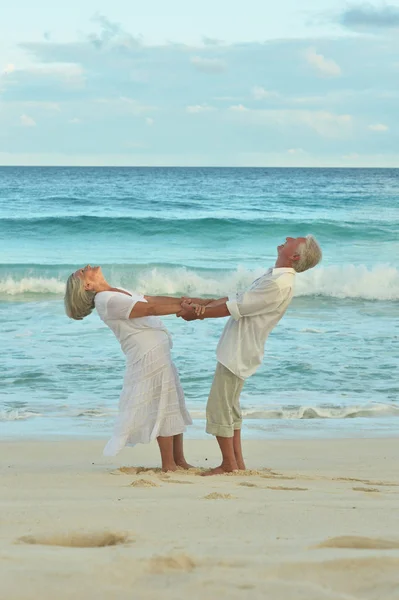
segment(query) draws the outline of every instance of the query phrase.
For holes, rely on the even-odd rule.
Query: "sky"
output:
[[[2,6],[0,25],[0,165],[244,166],[365,167],[399,167],[399,1],[363,3],[334,0],[280,0],[272,3],[261,0],[201,0],[201,4],[178,0],[79,0],[58,3],[53,0],[36,0],[28,6],[26,0],[16,0]]]

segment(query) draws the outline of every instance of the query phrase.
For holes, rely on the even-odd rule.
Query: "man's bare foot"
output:
[[[203,476],[222,475],[227,473],[231,473],[236,471],[239,469],[235,468],[230,467],[232,466],[222,464],[218,467],[209,470],[202,473],[202,477]]]
[[[244,461],[241,461],[237,460],[238,471],[239,470],[246,470],[246,467]]]
[[[174,463],[170,463],[172,464],[166,464],[162,465],[162,471],[164,472],[173,471],[173,472],[177,471],[178,466]]]
[[[178,468],[181,468],[185,470],[190,470],[188,469],[196,468],[192,465],[191,465],[184,460],[177,460],[175,461]]]

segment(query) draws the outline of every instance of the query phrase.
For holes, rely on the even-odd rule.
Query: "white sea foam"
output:
[[[28,419],[43,416],[39,413],[33,412],[28,410],[20,409],[15,409],[13,410],[0,410],[0,421],[15,421],[24,420]]]
[[[361,418],[399,417],[399,407],[391,404],[376,403],[374,404],[359,405],[327,406],[288,406],[290,407],[279,406],[255,409],[257,408],[243,409],[242,414],[245,419],[259,420],[282,419],[297,420],[320,419],[338,419]],[[199,411],[191,411],[192,418],[201,419],[205,418],[205,412]]]
[[[65,282],[57,278],[25,277],[20,279],[14,278],[10,276],[4,279],[0,279],[0,294],[12,296],[27,294],[37,294],[41,295],[54,294],[63,294],[65,289]]]
[[[321,296],[342,299],[347,298],[354,299],[399,301],[399,270],[391,265],[380,264],[370,268],[363,265],[322,266],[296,276],[296,297],[313,296]],[[132,276],[126,276],[126,268],[119,280],[112,283],[150,294],[218,295],[222,296],[247,286],[264,272],[262,268],[251,270],[240,267],[233,271],[217,272],[199,272],[184,267],[166,268],[161,266],[148,269],[141,267],[139,268],[132,266]],[[17,296],[29,294],[42,295],[63,295],[65,288],[65,283],[62,277],[24,277],[20,279],[9,276],[0,280],[0,296]],[[116,269],[113,276],[118,280],[118,273]]]
[[[319,405],[308,405],[284,406],[278,405],[253,407],[242,410],[244,419],[257,421],[268,420],[282,420],[341,419],[395,417],[399,417],[399,406],[386,403],[369,403],[364,405],[338,405],[333,406]],[[58,419],[64,416],[68,418],[105,420],[109,421],[115,418],[117,411],[116,407],[108,408],[103,407],[98,409],[89,408],[78,411],[66,410],[64,414],[60,413],[56,414]],[[40,413],[22,409],[0,410],[0,421],[19,421],[37,417],[43,417],[47,415],[45,409]],[[194,420],[202,420],[206,418],[205,409],[192,408],[189,412]],[[49,413],[47,418],[53,418],[55,414]]]

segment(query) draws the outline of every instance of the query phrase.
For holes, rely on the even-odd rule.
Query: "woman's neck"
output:
[[[97,284],[96,284],[94,292],[97,293],[105,291],[109,291],[113,290],[112,286],[109,285],[107,281],[104,280],[104,281]]]

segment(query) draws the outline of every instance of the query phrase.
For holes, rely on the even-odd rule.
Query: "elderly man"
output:
[[[295,274],[309,269],[318,264],[323,256],[319,245],[313,236],[295,238],[287,237],[285,243],[277,247],[277,260],[274,267],[252,283],[249,290],[216,300],[192,299],[182,303],[182,311],[177,315],[186,320],[213,318],[231,316],[224,329],[217,348],[217,365],[207,405],[206,414],[207,419],[206,432],[216,436],[222,455],[222,465],[205,473],[207,475],[216,475],[245,469],[241,443],[241,431],[242,419],[239,399],[245,380],[255,372],[263,360],[265,342],[269,334],[283,316],[293,297]]]

